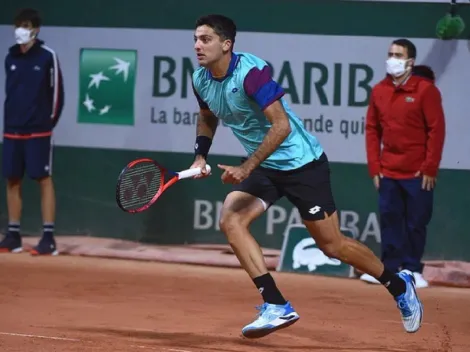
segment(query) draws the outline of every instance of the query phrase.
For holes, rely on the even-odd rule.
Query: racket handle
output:
[[[178,173],[178,178],[181,179],[189,178],[201,174],[201,168],[192,168],[179,172]],[[210,174],[211,170],[211,169],[210,165],[206,164],[206,169],[208,174]]]

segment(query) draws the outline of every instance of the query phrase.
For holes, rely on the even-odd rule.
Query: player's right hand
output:
[[[189,167],[192,168],[196,168],[200,167],[202,171],[203,172],[199,175],[194,176],[194,178],[203,178],[209,176],[209,174],[206,168],[206,160],[201,156],[197,156],[195,160],[191,166]]]

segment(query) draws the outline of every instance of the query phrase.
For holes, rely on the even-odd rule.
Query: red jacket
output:
[[[434,73],[429,69],[418,65],[415,71],[403,85],[395,87],[392,78],[388,76],[373,87],[366,118],[366,144],[368,168],[371,177],[381,173],[386,177],[398,179],[413,178],[418,171],[425,175],[436,177],[441,159],[445,136],[445,121],[440,91],[434,84]]]

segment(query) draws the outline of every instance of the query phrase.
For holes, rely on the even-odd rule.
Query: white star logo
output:
[[[108,81],[110,80],[107,76],[103,75],[103,72],[100,72],[96,74],[91,74],[90,76],[92,79],[87,87],[90,88],[94,85],[95,85],[98,90],[100,85],[101,81]]]
[[[88,94],[86,94],[86,98],[83,104],[87,108],[88,112],[95,110],[94,103],[94,101],[90,98]]]
[[[110,105],[107,105],[105,106],[101,109],[99,114],[102,115],[103,115],[109,112],[109,111],[111,107]]]
[[[114,70],[116,70],[115,74],[117,75],[121,73],[123,74],[124,80],[126,82],[128,78],[130,63],[115,57],[114,60],[118,63],[115,65],[110,67],[109,69]]]

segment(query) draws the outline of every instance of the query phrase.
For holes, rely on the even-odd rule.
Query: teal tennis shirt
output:
[[[228,72],[225,77],[218,79],[213,77],[208,69],[200,66],[193,74],[193,89],[198,102],[201,109],[208,109],[228,126],[249,155],[256,151],[270,128],[271,124],[262,111],[276,100],[281,102],[288,116],[291,128],[291,132],[274,153],[269,156],[260,166],[266,168],[280,170],[293,170],[317,159],[322,155],[323,149],[316,137],[311,134],[305,129],[302,121],[291,109],[283,97],[285,93],[281,86],[272,79],[271,69],[265,61],[249,53],[233,53]]]

